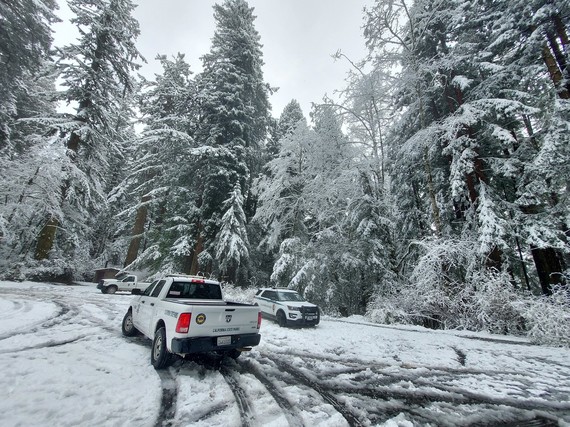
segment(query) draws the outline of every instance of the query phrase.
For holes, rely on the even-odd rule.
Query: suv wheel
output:
[[[280,327],[282,327],[286,326],[286,319],[285,315],[283,311],[278,311],[277,314],[277,323],[278,323]]]

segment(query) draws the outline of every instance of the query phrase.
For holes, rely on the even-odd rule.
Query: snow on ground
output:
[[[72,286],[32,283],[0,282],[0,385],[4,393],[0,403],[0,426],[271,426],[376,426],[551,425],[570,426],[570,353],[568,349],[530,345],[525,339],[468,332],[433,331],[417,327],[376,325],[356,316],[346,319],[323,318],[318,328],[281,328],[271,321],[263,320],[261,344],[235,361],[206,356],[190,361],[179,360],[169,369],[157,373],[150,364],[150,341],[140,337],[128,339],[121,335],[121,321],[132,297],[126,294],[103,295],[91,284]]]

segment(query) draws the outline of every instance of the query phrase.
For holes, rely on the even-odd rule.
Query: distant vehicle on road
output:
[[[276,321],[281,326],[315,326],[319,324],[320,320],[320,310],[318,306],[307,301],[297,292],[293,290],[285,288],[260,288],[257,292],[254,298],[255,303],[259,305],[263,317]]]
[[[139,282],[137,276],[133,274],[118,274],[114,279],[103,279],[99,281],[97,288],[100,289],[103,294],[113,294],[119,291],[131,292],[133,294],[142,294],[151,283],[149,282]]]

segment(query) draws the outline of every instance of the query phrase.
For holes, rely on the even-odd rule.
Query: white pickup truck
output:
[[[157,369],[165,368],[170,364],[173,354],[183,357],[196,353],[216,352],[221,355],[236,358],[244,351],[249,351],[254,346],[259,344],[261,336],[259,332],[261,321],[261,314],[258,306],[223,300],[222,288],[219,282],[198,276],[169,275],[152,283],[142,295],[133,299],[122,323],[122,333],[126,336],[133,336],[140,333],[153,341],[151,352],[151,364]]]
[[[133,294],[142,294],[145,290],[151,283],[147,282],[139,282],[137,276],[132,274],[128,274],[125,276],[123,275],[117,276],[113,279],[104,279],[99,281],[97,288],[101,290],[102,293],[107,294],[113,294],[119,291],[130,292]]]

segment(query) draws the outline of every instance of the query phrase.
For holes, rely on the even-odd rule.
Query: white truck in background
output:
[[[138,281],[138,278],[135,274],[119,273],[112,279],[103,279],[99,281],[97,288],[100,289],[103,294],[113,294],[118,291],[125,292],[129,292],[133,294],[142,294],[151,283]]]
[[[157,369],[163,369],[169,365],[174,354],[183,357],[198,353],[216,353],[221,356],[236,358],[242,353],[259,344],[261,336],[259,332],[261,321],[261,313],[258,306],[224,300],[221,284],[214,280],[210,280],[200,276],[168,275],[151,283],[142,295],[133,298],[122,323],[122,334],[129,337],[140,333],[153,341],[151,349],[151,364]]]

